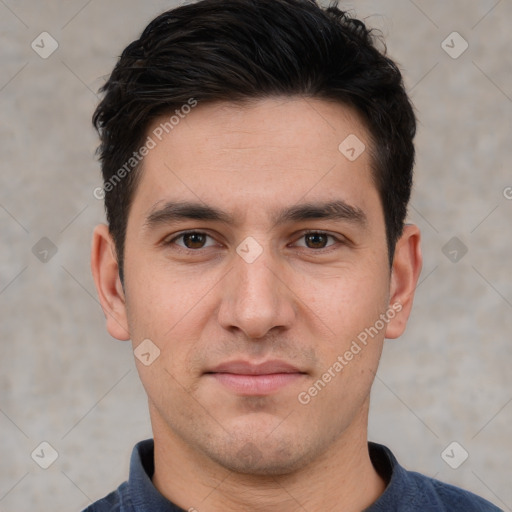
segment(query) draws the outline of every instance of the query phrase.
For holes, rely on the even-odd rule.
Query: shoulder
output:
[[[147,439],[137,443],[133,448],[130,460],[129,479],[124,482],[115,490],[103,498],[93,503],[81,512],[132,512],[135,510],[134,501],[141,502],[147,501],[148,494],[155,494],[157,491],[152,491],[151,476],[153,472],[153,463],[154,443],[153,439]]]
[[[125,482],[119,486],[120,487],[103,498],[93,503],[81,512],[127,512],[131,510],[131,508],[127,508],[127,498],[126,494],[127,488],[127,482]]]
[[[380,497],[367,511],[372,512],[384,512],[393,510],[399,512],[501,512],[499,508],[486,500],[468,491],[450,484],[445,483],[417,472],[407,470],[400,465],[388,447],[374,443],[369,443],[370,455],[375,468],[388,483],[385,491]]]
[[[436,510],[450,512],[462,511],[467,512],[500,512],[500,509],[488,501],[464,489],[440,481],[415,472],[408,472],[411,483],[417,490],[417,496],[421,498],[425,505],[431,505],[431,510]]]

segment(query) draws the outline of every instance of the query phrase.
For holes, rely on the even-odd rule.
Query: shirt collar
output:
[[[392,510],[396,508],[398,502],[401,500],[404,489],[408,488],[410,479],[409,473],[405,468],[400,465],[390,449],[383,445],[371,442],[368,443],[371,461],[375,469],[387,484],[384,493],[370,506],[364,512],[381,512]]]
[[[154,471],[154,439],[147,439],[136,444],[131,455],[129,481],[129,495],[134,508],[138,512],[185,512],[184,510],[174,505],[161,494],[152,483],[152,478]]]
[[[129,481],[129,496],[134,508],[138,512],[187,512],[168,501],[156,488],[151,481],[154,471],[154,439],[147,439],[136,444],[131,455]],[[387,447],[373,442],[368,443],[371,460],[376,470],[387,483],[386,490],[373,505],[366,509],[367,512],[377,512],[381,510],[390,510],[389,506],[394,503],[400,490],[408,478],[407,471],[401,467],[392,453]]]

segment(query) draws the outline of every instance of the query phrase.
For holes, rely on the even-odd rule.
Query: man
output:
[[[309,0],[205,0],[164,13],[148,25],[139,39],[126,47],[102,92],[106,93],[93,118],[101,137],[100,151],[108,225],[95,228],[91,267],[111,336],[132,341],[139,375],[147,393],[154,440],[142,441],[133,450],[129,480],[87,511],[362,511],[490,511],[499,509],[471,493],[403,469],[388,448],[367,441],[369,397],[385,338],[398,338],[405,329],[421,267],[420,234],[417,226],[404,224],[411,189],[414,154],[415,117],[396,64],[376,49],[374,39],[363,23],[332,6],[324,10]]]

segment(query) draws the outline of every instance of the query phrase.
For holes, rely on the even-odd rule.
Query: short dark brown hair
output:
[[[104,95],[93,116],[93,122],[100,135],[101,143],[98,149],[102,168],[106,216],[116,247],[121,280],[123,281],[123,257],[127,220],[140,172],[140,155],[138,151],[144,144],[149,126],[155,119],[180,109],[192,100],[201,103],[222,101],[239,102],[275,96],[302,96],[336,101],[355,108],[370,133],[374,180],[383,205],[390,264],[392,263],[395,245],[402,232],[411,192],[416,121],[412,106],[405,91],[401,74],[395,63],[377,48],[377,37],[361,21],[350,16],[333,5],[324,9],[311,0],[203,0],[184,5],[161,14],[148,25],[140,37],[125,48],[108,80],[100,90]]]

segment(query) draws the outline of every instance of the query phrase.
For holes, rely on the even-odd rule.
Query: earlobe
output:
[[[120,340],[129,340],[130,336],[128,328],[125,298],[124,291],[119,276],[119,269],[116,256],[115,246],[107,225],[102,224],[95,227],[93,235],[91,254],[91,268],[99,299],[106,318],[107,329],[111,336]]]
[[[397,338],[403,334],[412,308],[414,294],[422,267],[422,258],[420,242],[421,238],[419,227],[408,223],[404,228],[402,235],[396,245],[391,276],[390,293],[390,306],[399,312],[388,324],[386,330],[385,337],[392,339]]]

